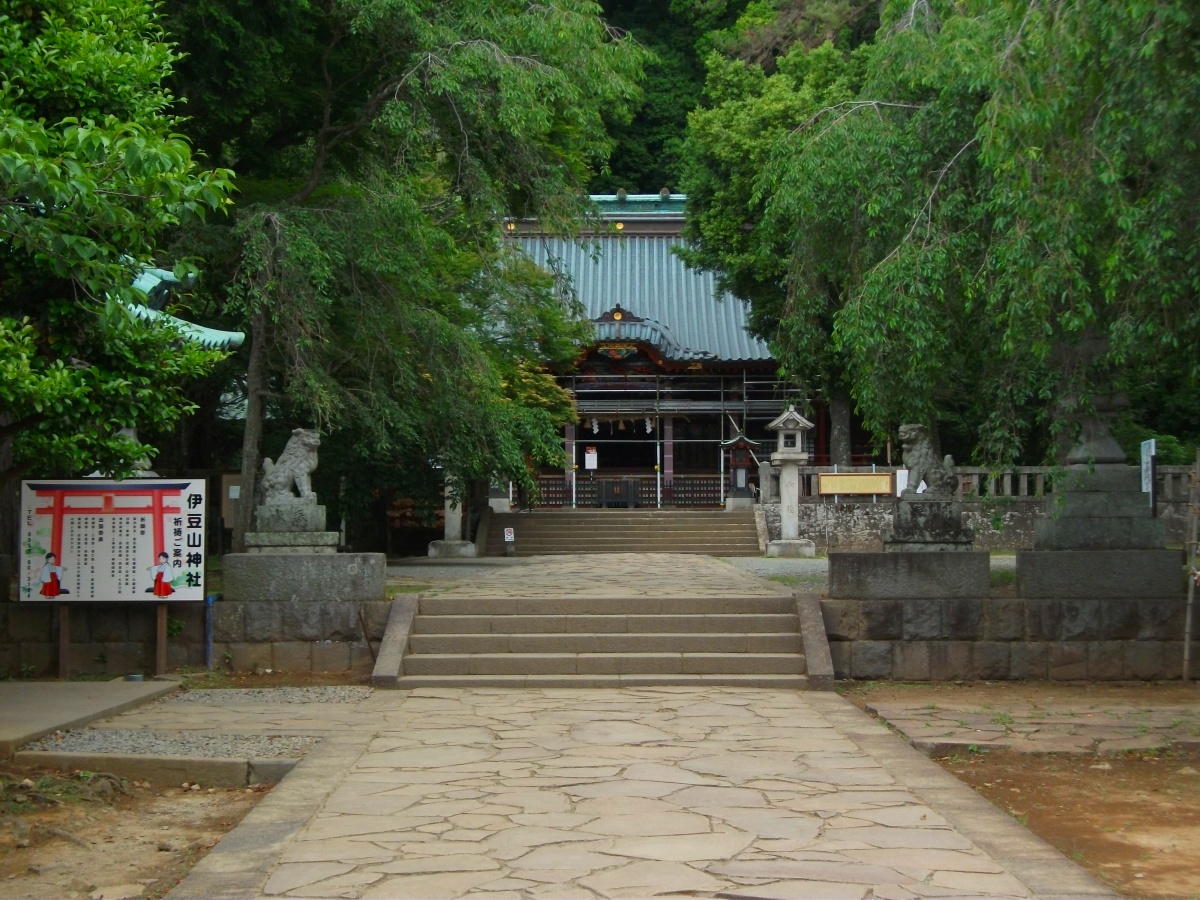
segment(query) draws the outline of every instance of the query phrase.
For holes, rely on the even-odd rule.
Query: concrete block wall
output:
[[[1179,597],[1159,599],[1091,599],[957,598],[885,600],[824,599],[821,604],[836,678],[932,681],[977,680],[1156,680],[1180,678],[1182,664],[1184,601]],[[1192,648],[1193,660],[1200,651],[1200,640]]]
[[[351,672],[371,673],[372,659],[358,614],[361,609],[369,638],[376,648],[385,631],[390,601],[355,603],[340,601],[308,602],[241,602],[219,601],[214,605],[214,667],[245,671],[267,668],[284,671]],[[138,604],[75,604],[70,608],[71,673],[83,675],[121,675],[152,672],[155,661],[156,603]],[[40,677],[59,673],[59,622],[57,604],[32,602],[0,602],[0,673],[9,677]],[[182,624],[179,634],[168,637],[168,669],[204,667],[204,604],[168,603],[168,617]]]

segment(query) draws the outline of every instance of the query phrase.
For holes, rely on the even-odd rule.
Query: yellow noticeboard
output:
[[[893,492],[892,474],[888,472],[874,473],[866,472],[862,473],[818,473],[818,494],[823,495],[873,495],[882,494],[890,496]]]

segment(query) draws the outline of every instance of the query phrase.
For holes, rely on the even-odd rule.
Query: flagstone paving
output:
[[[736,898],[1103,897],[1113,896],[1089,876],[846,701],[834,695],[733,687],[610,689],[434,689],[375,693],[359,703],[221,706],[162,702],[110,720],[112,727],[207,728],[263,733],[306,730],[329,735],[169,896],[284,898],[613,898],[667,895]]]
[[[774,596],[791,593],[791,589],[782,584],[761,578],[716,558],[697,555],[662,553],[607,553],[592,555],[535,556],[505,561],[505,565],[442,567],[468,576],[448,581],[436,580],[421,595],[432,597],[516,597],[520,598],[601,597],[711,597]],[[423,580],[437,568],[407,566],[390,569],[389,574],[397,573]]]
[[[932,755],[945,755],[977,749],[1000,749],[1044,753],[1115,753],[1163,748],[1200,749],[1200,710],[1190,707],[1138,707],[1112,703],[1038,706],[1005,704],[1002,708],[965,704],[881,702],[867,708],[911,740],[916,747]]]

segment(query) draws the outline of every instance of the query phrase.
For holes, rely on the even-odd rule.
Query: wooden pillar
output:
[[[168,608],[166,603],[159,603],[157,607],[156,624],[156,652],[155,675],[159,676],[167,674],[167,630]]]
[[[59,679],[65,681],[69,679],[70,673],[70,605],[65,603],[59,603]]]

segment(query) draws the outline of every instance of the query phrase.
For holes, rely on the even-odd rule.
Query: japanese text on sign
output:
[[[205,483],[203,479],[145,479],[118,481],[90,479],[67,481],[28,481],[22,483],[21,517],[20,596],[21,600],[86,601],[203,601],[204,595],[205,531]]]

